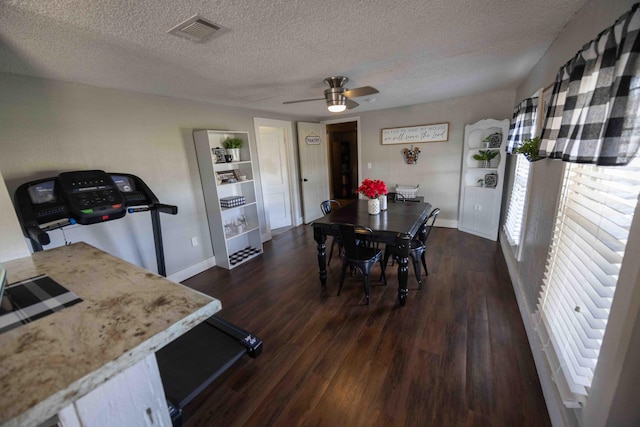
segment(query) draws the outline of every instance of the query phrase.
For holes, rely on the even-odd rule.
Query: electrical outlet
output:
[[[368,162],[367,167],[369,169],[373,168],[372,167],[372,163],[370,162]]]
[[[193,247],[199,246],[198,245],[198,241],[197,236],[193,236],[191,239],[191,243]]]

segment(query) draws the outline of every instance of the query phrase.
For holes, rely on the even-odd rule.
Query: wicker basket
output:
[[[404,198],[409,199],[413,199],[417,197],[417,195],[418,185],[414,186],[416,187],[403,185],[401,187],[400,185],[396,187],[396,193],[401,194]]]

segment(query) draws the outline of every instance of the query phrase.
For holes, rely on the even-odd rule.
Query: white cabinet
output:
[[[172,425],[156,359],[154,354],[150,354],[144,359],[113,378],[104,383],[79,399],[75,403],[64,408],[58,414],[59,425],[63,427],[155,426],[160,427],[171,427]]]
[[[503,120],[485,119],[473,124],[465,126],[460,197],[460,209],[458,225],[459,230],[497,241],[498,234],[505,170],[506,155],[504,150],[509,128],[509,120]],[[493,159],[488,168],[479,161],[474,159],[474,155],[478,154],[480,150],[493,150],[498,151],[498,155]],[[489,138],[490,142],[484,141]]]
[[[216,263],[220,267],[231,269],[261,254],[262,248],[253,165],[248,133],[239,131],[199,130],[194,132],[194,138],[211,237]],[[240,150],[240,160],[227,163],[219,162],[214,150],[223,146],[223,141],[229,138],[239,138],[244,141]]]

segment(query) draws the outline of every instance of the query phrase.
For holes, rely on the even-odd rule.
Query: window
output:
[[[522,230],[524,226],[525,207],[527,199],[530,164],[528,160],[522,155],[515,155],[516,162],[513,186],[512,185],[511,196],[504,226],[505,235],[514,251],[514,256],[520,261],[520,251],[522,239]]]
[[[515,259],[520,261],[521,253],[526,204],[527,200],[530,164],[528,160],[522,155],[515,155],[516,166],[509,204],[505,221],[503,228],[508,241],[513,250]],[[540,131],[539,126],[542,122],[540,115],[543,113],[543,109],[538,107],[540,89],[532,98],[525,99],[516,107],[510,128],[508,141],[507,152],[512,153],[515,148],[521,146],[524,139],[532,138]]]
[[[566,166],[554,230],[538,305],[538,334],[554,374],[554,380],[566,406],[578,407],[588,394],[604,335],[630,228],[640,191],[640,158],[635,158],[627,166],[609,167],[571,163]]]

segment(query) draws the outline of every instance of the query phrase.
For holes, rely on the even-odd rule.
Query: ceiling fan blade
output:
[[[352,109],[358,107],[359,105],[358,103],[352,100],[347,98],[346,101],[346,108],[348,109]]]
[[[376,89],[370,86],[364,86],[362,87],[356,88],[348,90],[344,92],[344,96],[348,98],[360,97],[375,94],[380,92]]]
[[[323,98],[306,99],[302,100],[288,101],[282,103],[284,104],[289,104],[305,102],[323,100],[325,100],[324,96]]]

